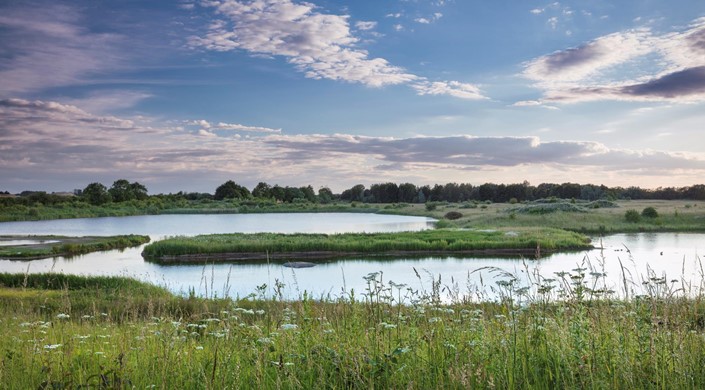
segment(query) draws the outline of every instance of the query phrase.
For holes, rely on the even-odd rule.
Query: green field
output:
[[[447,253],[472,253],[500,251],[505,254],[510,253],[520,254],[564,250],[580,250],[590,248],[589,239],[582,235],[564,230],[545,228],[522,228],[517,230],[472,230],[438,229],[415,232],[383,233],[305,234],[282,234],[268,233],[246,234],[217,234],[192,237],[173,237],[150,244],[144,249],[143,256],[148,259],[166,261],[195,259],[201,261],[205,257],[197,255],[211,255],[210,259],[222,254],[222,259],[235,260],[245,258],[275,258],[281,254],[295,254],[300,257],[332,257],[357,254],[376,255]]]
[[[54,275],[0,275],[0,382],[3,388],[104,388],[187,388],[191,389],[266,388],[315,389],[346,388],[624,388],[684,389],[705,387],[705,303],[701,286],[692,288],[693,298],[685,298],[665,281],[653,280],[629,301],[615,299],[611,292],[589,286],[601,285],[587,270],[575,269],[553,280],[539,279],[524,287],[509,275],[494,285],[499,298],[481,304],[458,300],[448,304],[439,304],[440,284],[427,291],[414,291],[405,286],[384,282],[379,274],[369,274],[367,291],[352,292],[322,301],[303,295],[299,301],[287,302],[255,292],[256,300],[209,299],[173,296],[163,289],[127,279]]]

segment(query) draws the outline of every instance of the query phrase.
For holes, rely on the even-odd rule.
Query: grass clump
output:
[[[463,217],[463,214],[459,212],[455,211],[449,211],[451,212],[447,212],[444,216],[445,219],[451,220],[455,220],[459,219]]]
[[[653,207],[647,207],[642,210],[641,215],[642,217],[647,218],[653,219],[658,217],[659,216],[657,210]]]
[[[625,220],[630,223],[636,223],[640,222],[641,218],[640,214],[636,210],[630,209],[625,212],[624,217]]]

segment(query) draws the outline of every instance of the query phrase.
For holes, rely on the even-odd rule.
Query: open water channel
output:
[[[164,286],[175,293],[186,294],[191,291],[203,296],[219,296],[243,297],[259,291],[270,297],[274,295],[274,287],[277,282],[284,285],[281,291],[284,299],[298,299],[306,292],[315,298],[348,296],[353,289],[359,298],[368,286],[367,275],[379,271],[383,281],[404,285],[415,290],[431,292],[433,280],[440,281],[441,298],[447,301],[464,297],[475,300],[495,297],[491,290],[497,280],[506,279],[499,270],[514,274],[524,286],[538,274],[555,278],[556,273],[585,267],[586,278],[590,281],[599,274],[600,285],[618,291],[624,291],[625,279],[630,293],[645,293],[643,282],[662,277],[667,283],[659,288],[675,289],[684,288],[694,293],[703,286],[703,266],[700,258],[705,250],[705,234],[677,233],[640,233],[593,237],[593,243],[598,249],[574,253],[560,253],[538,259],[504,258],[429,257],[384,259],[376,258],[354,258],[318,263],[314,268],[286,268],[279,262],[161,265],[144,261],[141,256],[142,247],[93,253],[69,258],[60,257],[29,261],[13,261],[0,258],[0,272],[51,272],[90,275],[109,275],[128,276]],[[344,213],[302,213],[295,214],[164,215],[0,223],[0,235],[63,235],[67,236],[137,234],[145,234],[156,240],[169,236],[241,232],[321,233],[413,231],[432,228],[434,220],[422,217]]]

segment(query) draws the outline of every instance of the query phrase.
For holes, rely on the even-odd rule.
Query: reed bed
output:
[[[705,387],[705,305],[703,284],[683,286],[656,275],[644,281],[625,280],[622,295],[606,287],[599,272],[585,266],[546,277],[535,275],[526,283],[500,270],[485,270],[496,277],[486,287],[494,298],[478,301],[461,297],[443,305],[442,295],[453,289],[436,279],[427,288],[415,289],[388,281],[379,273],[368,274],[366,291],[343,291],[337,296],[314,300],[304,292],[298,301],[282,301],[278,284],[270,291],[265,285],[246,298],[236,300],[170,296],[165,290],[122,278],[63,277],[56,275],[0,275],[0,378],[3,388],[188,388],[197,389],[256,388],[325,389],[334,388],[647,388],[674,389]],[[131,305],[111,310],[114,295],[142,298]]]
[[[392,252],[455,252],[489,250],[527,250],[534,251],[538,248],[548,251],[590,248],[590,239],[580,234],[563,230],[544,228],[532,228],[513,231],[438,229],[415,232],[380,233],[308,234],[245,233],[203,235],[192,237],[173,237],[150,244],[144,250],[143,255],[147,258],[158,258],[166,256],[233,253],[259,253],[263,255],[277,253],[314,253],[319,252],[381,254]]]

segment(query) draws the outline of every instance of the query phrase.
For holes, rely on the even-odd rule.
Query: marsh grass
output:
[[[636,281],[623,274],[623,286],[608,286],[600,267],[586,260],[576,268],[544,277],[527,268],[528,278],[491,268],[479,270],[484,276],[483,286],[464,286],[476,292],[476,299],[458,293],[462,283],[417,272],[422,288],[397,284],[381,273],[367,274],[365,291],[344,291],[324,299],[313,299],[304,291],[298,301],[283,301],[280,294],[266,295],[266,285],[243,300],[217,300],[172,296],[163,289],[124,278],[82,277],[55,275],[0,275],[3,287],[0,291],[0,382],[5,388],[302,388],[578,388],[703,388],[705,384],[705,305],[702,282],[697,285],[678,283],[650,271]],[[131,299],[136,303],[114,309],[117,301]]]
[[[382,254],[393,252],[453,252],[489,250],[521,250],[536,251],[537,246],[546,251],[590,248],[589,239],[583,235],[563,230],[544,228],[520,229],[515,231],[439,229],[414,232],[382,233],[305,234],[280,234],[272,233],[203,235],[192,237],[173,237],[153,243],[145,247],[143,254],[146,258],[199,254],[219,254],[260,253],[263,257],[267,254],[286,253],[306,253],[327,252],[344,254],[349,253]]]

